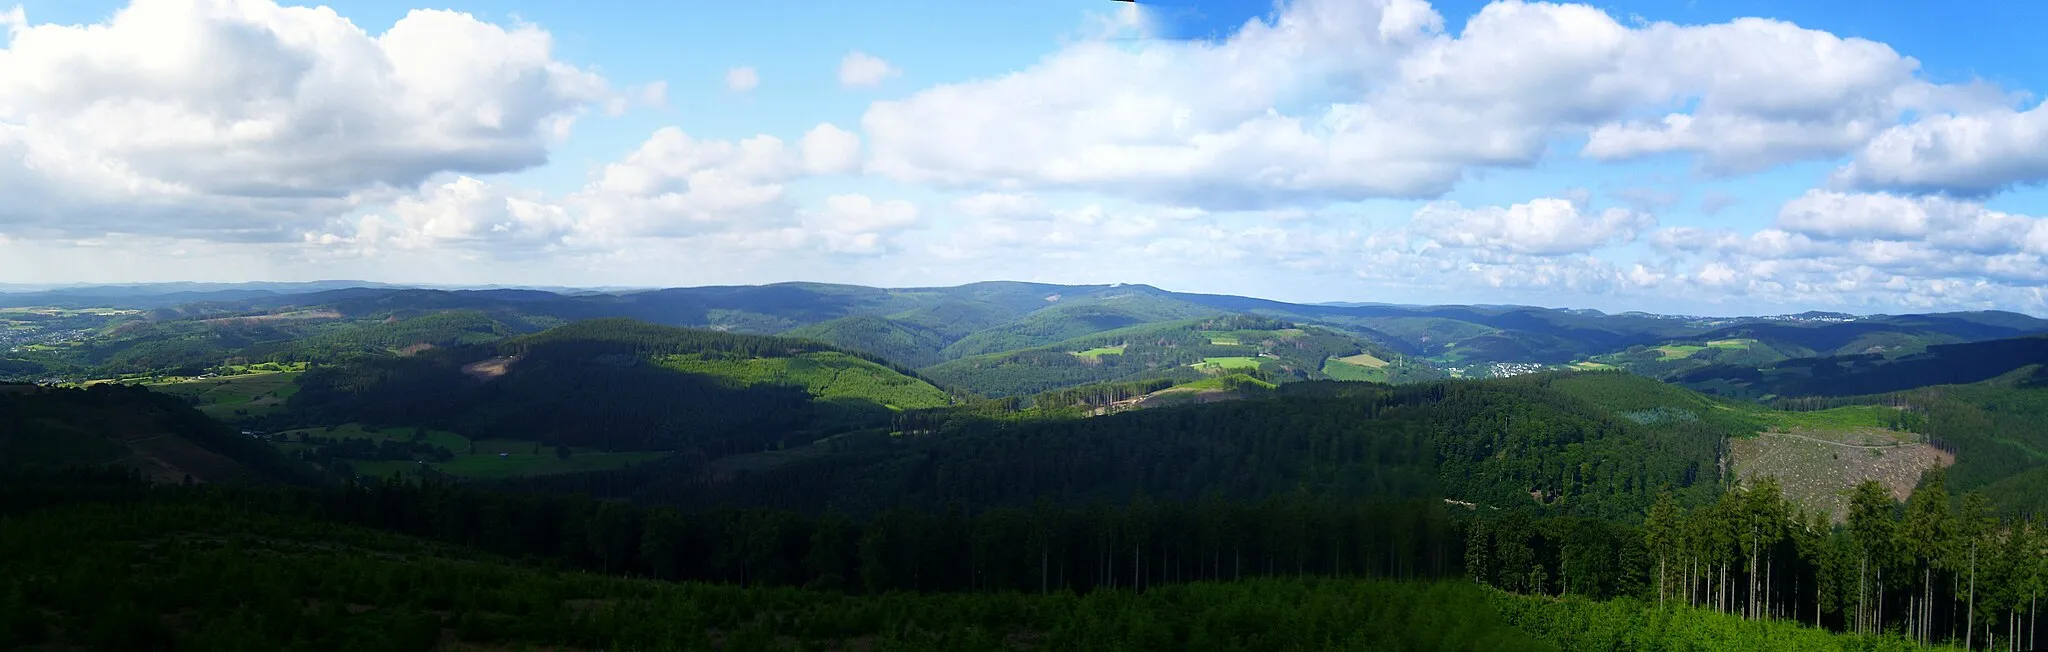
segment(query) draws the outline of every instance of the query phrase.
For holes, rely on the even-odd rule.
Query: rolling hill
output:
[[[285,458],[278,451],[196,411],[180,399],[138,387],[106,384],[83,389],[61,389],[19,384],[0,384],[0,475],[81,467],[116,466],[132,470],[153,481],[175,483],[271,482],[308,484],[319,479],[313,469]]]
[[[304,375],[287,405],[305,418],[322,423],[360,422],[391,426],[427,426],[475,438],[530,440],[553,446],[583,446],[610,451],[678,450],[710,457],[804,443],[831,433],[887,424],[895,411],[946,406],[952,399],[945,392],[897,368],[812,341],[672,328],[620,319],[596,319],[486,344],[439,348],[404,357],[382,356],[315,368]]]

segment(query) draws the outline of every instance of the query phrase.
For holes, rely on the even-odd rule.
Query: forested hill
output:
[[[1850,396],[1884,393],[1937,385],[1974,383],[2000,377],[2030,366],[2048,364],[2048,336],[2033,336],[1976,342],[1928,346],[1924,352],[1894,357],[1878,353],[1790,359],[1763,365],[1712,365],[1672,375],[1670,381],[1704,391],[1738,397]]]
[[[1235,314],[1121,328],[1032,348],[963,358],[927,368],[927,374],[941,382],[988,396],[1018,396],[1096,383],[1163,379],[1183,382],[1232,371],[1251,372],[1276,381],[1333,379],[1408,382],[1441,378],[1443,373],[1428,363],[1412,360],[1370,340],[1331,329],[1253,315]]]
[[[1755,432],[1752,422],[1703,419],[1642,423],[1603,408],[1587,397],[1657,382],[1622,374],[1577,374],[1396,386],[1362,383],[1304,382],[1280,385],[1270,397],[1113,414],[1096,418],[1025,420],[946,415],[944,410],[906,413],[897,420],[899,429],[917,436],[840,438],[768,466],[733,475],[731,462],[696,469],[644,470],[537,481],[540,486],[638,495],[647,500],[705,506],[748,505],[870,514],[895,506],[969,509],[1025,506],[1041,500],[1059,504],[1118,503],[1140,497],[1186,503],[1210,497],[1252,501],[1296,491],[1333,499],[1369,496],[1450,499],[1501,508],[1637,519],[1660,487],[1670,487],[1689,503],[1706,500],[1721,489],[1717,460],[1725,438]]]
[[[17,384],[0,384],[0,475],[86,466],[112,465],[134,469],[153,481],[172,483],[248,481],[303,484],[320,481],[317,472],[280,454],[276,449],[209,418],[174,397],[131,386],[102,384],[82,389],[59,389]]]
[[[356,422],[443,429],[474,438],[516,439],[611,450],[670,450],[710,457],[804,444],[828,434],[885,425],[898,410],[941,407],[953,401],[946,392],[901,370],[812,341],[673,328],[620,319],[582,321],[540,333],[481,345],[445,347],[407,356],[375,356],[316,368],[304,375],[288,405],[304,419],[326,423]]]

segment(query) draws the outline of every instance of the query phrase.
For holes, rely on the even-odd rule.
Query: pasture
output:
[[[602,470],[666,459],[671,452],[640,452],[618,453],[574,446],[568,459],[558,458],[555,447],[530,440],[494,439],[471,440],[453,432],[411,427],[380,428],[358,423],[350,423],[326,427],[301,429],[281,432],[288,440],[274,444],[286,451],[305,450],[310,446],[300,441],[306,435],[339,439],[353,439],[411,441],[416,436],[431,444],[450,450],[456,455],[450,462],[442,463],[395,460],[346,460],[359,476],[382,477],[394,472],[407,473],[421,469],[431,469],[461,478],[489,479]]]
[[[509,453],[502,457],[495,454],[459,455],[449,463],[427,463],[400,461],[350,461],[359,476],[382,477],[395,472],[404,473],[421,469],[429,469],[466,479],[498,479],[615,469],[637,464],[659,461],[670,456],[668,452],[646,452],[614,453],[592,452],[576,453],[565,459],[556,456],[552,447],[544,447],[541,454]]]
[[[1126,346],[1122,345],[1115,346],[1098,347],[1076,352],[1073,354],[1079,357],[1090,359],[1098,359],[1104,355],[1121,355],[1126,351]]]
[[[300,371],[276,371],[255,373],[206,379],[183,379],[150,385],[151,390],[188,398],[200,412],[219,419],[228,420],[244,416],[262,416],[283,410],[285,402],[299,389],[296,383]]]
[[[1261,358],[1246,356],[1231,356],[1227,357],[1214,357],[1206,358],[1201,362],[1190,365],[1195,368],[1206,371],[1214,371],[1218,372],[1247,369],[1257,369],[1261,362]]]
[[[1321,370],[1322,373],[1335,380],[1346,381],[1387,382],[1388,377],[1383,366],[1368,366],[1347,362],[1345,358],[1333,358],[1327,358]]]
[[[1362,352],[1357,354],[1341,358],[1339,360],[1348,364],[1367,367],[1378,368],[1387,367],[1390,363],[1373,355],[1368,352]]]

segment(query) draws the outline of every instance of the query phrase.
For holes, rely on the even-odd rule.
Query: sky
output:
[[[1874,313],[2001,309],[2048,316],[2048,108],[2048,55],[2024,29],[2048,17],[2040,3],[1881,3],[1682,0],[1570,4],[1397,0],[1090,0],[747,3],[499,0],[365,0],[306,6],[263,0],[0,0],[0,283],[361,279],[394,283],[678,287],[804,280],[911,288],[993,280],[1127,284],[1308,302],[1499,303],[1708,314],[1760,314],[1814,309]]]

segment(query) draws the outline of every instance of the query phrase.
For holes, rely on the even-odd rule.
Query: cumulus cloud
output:
[[[806,213],[803,223],[808,233],[819,240],[826,251],[857,254],[876,254],[887,250],[885,239],[889,234],[915,226],[919,221],[919,208],[905,201],[893,200],[878,202],[865,195],[847,194],[828,197],[824,210]]]
[[[2016,185],[2036,184],[2048,179],[2048,103],[2026,111],[2000,109],[1964,114],[1936,115],[1911,124],[1891,126],[1857,151],[1853,160],[1834,175],[1837,183],[1857,188],[1940,193],[1982,197]]]
[[[474,178],[460,177],[446,183],[430,185],[415,196],[401,197],[383,210],[361,217],[346,235],[336,233],[306,234],[307,243],[327,246],[342,245],[371,254],[384,247],[411,249],[488,247],[501,250],[509,248],[542,248],[561,245],[577,226],[565,208],[548,202],[538,194],[496,187]]]
[[[852,51],[841,60],[838,75],[840,85],[849,88],[872,87],[877,86],[889,78],[899,75],[901,71],[883,59],[860,51]]]
[[[1476,167],[1533,165],[1559,135],[1586,133],[1585,156],[1611,161],[1672,151],[1697,152],[1708,169],[1729,173],[1847,152],[1910,109],[1970,105],[1976,94],[1930,86],[1916,77],[1918,64],[1883,45],[1757,18],[1701,27],[1658,23],[1629,27],[1594,7],[1502,1],[1486,5],[1458,35],[1443,33],[1441,17],[1419,0],[1294,0],[1270,22],[1252,22],[1225,42],[1076,43],[1023,71],[997,78],[935,87],[897,101],[876,102],[862,120],[874,154],[872,169],[899,179],[962,186],[1071,188],[1152,199],[1182,198],[1213,206],[1236,207],[1320,198],[1436,198]],[[1669,113],[1646,122],[1644,113]]]
[[[779,242],[807,243],[811,230],[846,236],[834,246],[851,251],[873,251],[881,234],[897,230],[916,217],[916,208],[901,202],[874,203],[861,194],[831,197],[825,211],[799,219],[800,208],[785,195],[788,182],[812,176],[847,172],[858,165],[859,137],[829,124],[821,124],[806,133],[794,147],[769,134],[738,140],[696,138],[674,126],[657,130],[635,150],[598,170],[581,189],[556,199],[467,177],[430,184],[357,217],[302,236],[307,244],[370,253],[383,249],[450,248],[517,253],[546,248],[596,248],[624,246],[639,238],[722,237],[736,247],[767,247]]]
[[[548,137],[583,106],[608,97],[606,82],[595,74],[553,59],[550,35],[534,26],[499,27],[456,12],[414,10],[381,35],[372,36],[327,8],[280,7],[265,0],[137,0],[99,26],[19,26],[0,58],[0,123],[27,130],[36,155],[97,163],[112,178],[138,183],[162,183],[200,193],[240,196],[339,196],[370,185],[411,186],[440,171],[487,173],[522,169],[546,162]]]
[[[1523,254],[1552,255],[1587,252],[1614,242],[1632,241],[1638,232],[1654,227],[1656,220],[1648,214],[1621,208],[1611,208],[1599,211],[1585,211],[1577,203],[1564,199],[1546,198],[1507,207],[1484,207],[1467,209],[1454,202],[1433,203],[1417,212],[1414,219],[1416,231],[1447,247],[1486,248]]]
[[[97,25],[30,24],[20,11],[9,12],[9,38],[0,50],[0,179],[0,188],[27,190],[0,206],[0,225],[55,236],[137,231],[236,240],[293,238],[297,229],[446,173],[485,174],[537,167],[579,114],[618,97],[600,75],[553,59],[551,36],[534,25],[502,27],[456,12],[414,10],[382,34],[372,35],[327,8],[281,7],[266,0],[137,0]]]
[[[725,78],[726,87],[730,91],[736,93],[747,93],[758,87],[760,81],[757,70],[751,66],[733,67],[727,71]]]

